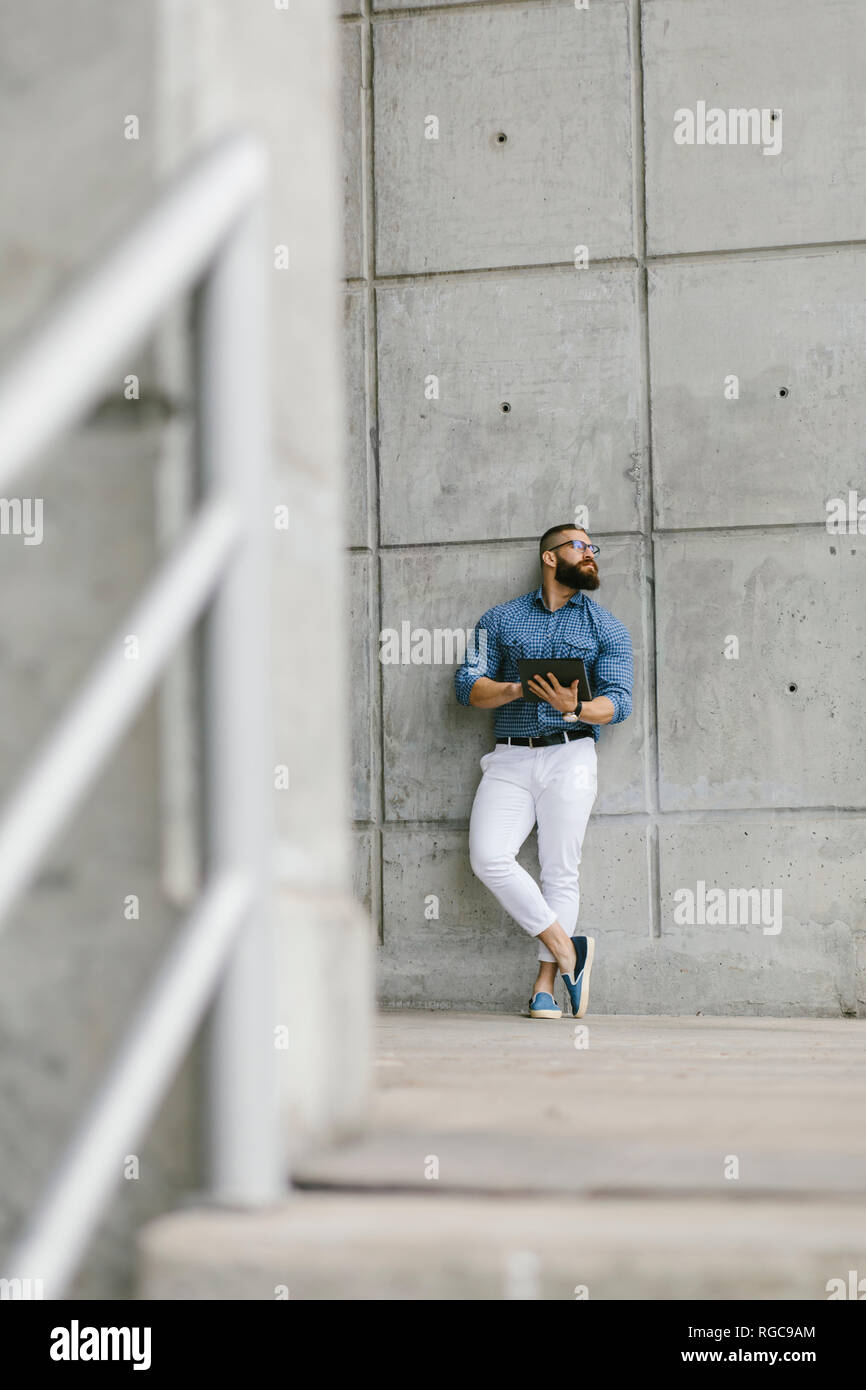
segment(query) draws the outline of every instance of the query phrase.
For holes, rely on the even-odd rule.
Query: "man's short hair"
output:
[[[565,533],[571,531],[584,529],[572,523],[564,523],[552,527],[547,530],[540,539],[539,548],[539,559],[541,564],[544,551],[551,548],[551,542],[554,541]]]

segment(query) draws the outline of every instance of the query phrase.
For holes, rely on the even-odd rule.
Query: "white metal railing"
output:
[[[145,1130],[209,1004],[208,1186],[215,1201],[245,1205],[273,1202],[286,1190],[278,1140],[268,910],[272,856],[267,699],[267,326],[263,206],[268,168],[263,150],[250,136],[229,136],[189,166],[143,219],[58,306],[0,376],[0,492],[100,398],[108,375],[180,294],[193,292],[200,506],[184,539],[120,628],[0,815],[0,930],[48,846],[151,691],[166,661],[200,615],[205,614],[203,680],[206,730],[207,868],[203,893],[166,957],[122,1046],[3,1274],[9,1280],[40,1281],[43,1297],[58,1298],[79,1262],[112,1190],[121,1180],[123,1159]],[[137,636],[139,659],[126,660],[124,637]]]

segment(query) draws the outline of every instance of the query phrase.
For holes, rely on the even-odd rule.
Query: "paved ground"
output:
[[[826,1298],[826,1281],[866,1269],[866,1020],[590,1017],[583,1025],[476,1014],[403,1011],[383,1014],[378,1024],[377,1089],[369,1131],[362,1141],[306,1157],[295,1177],[304,1190],[277,1210],[257,1216],[189,1212],[155,1223],[145,1236],[142,1292],[145,1297],[273,1297],[273,1284],[284,1283],[300,1298],[573,1298],[585,1288],[590,1298]]]
[[[330,1172],[377,1186],[391,1186],[399,1170],[401,1183],[430,1188],[423,1157],[433,1151],[440,1157],[438,1185],[498,1191],[504,1183],[529,1190],[630,1190],[646,1181],[652,1189],[696,1190],[722,1198],[749,1191],[866,1192],[866,1021],[610,1017],[534,1021],[494,1015],[402,1011],[379,1016],[377,1068],[378,1086],[369,1139],[362,1145],[305,1163],[301,1170],[304,1180],[322,1182]],[[728,1155],[739,1159],[739,1178],[726,1178],[725,1172]]]

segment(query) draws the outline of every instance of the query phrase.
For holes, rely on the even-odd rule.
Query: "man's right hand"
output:
[[[475,707],[485,709],[497,708],[522,697],[522,686],[520,681],[514,682],[498,682],[486,677],[479,677],[474,683],[470,691],[469,704]]]

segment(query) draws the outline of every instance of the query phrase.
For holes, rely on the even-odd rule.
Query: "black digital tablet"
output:
[[[579,658],[551,659],[529,659],[519,658],[517,663],[524,699],[531,702],[538,702],[540,697],[528,688],[528,679],[541,674],[545,679],[551,671],[561,686],[570,686],[575,679],[579,680],[578,691],[580,701],[585,702],[593,698],[583,660]]]

